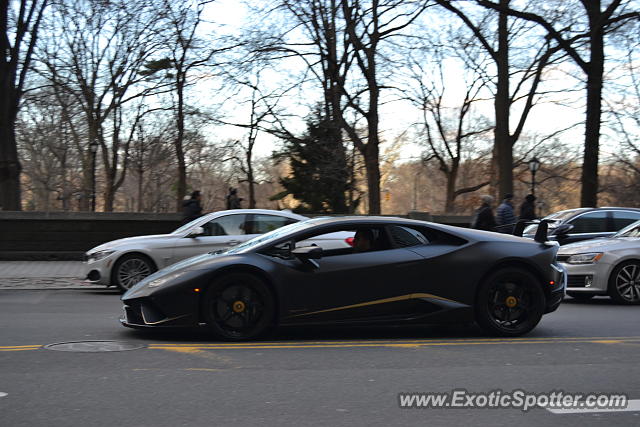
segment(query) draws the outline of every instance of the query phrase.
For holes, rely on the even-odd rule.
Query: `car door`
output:
[[[303,260],[293,257],[285,259],[274,257],[274,262],[280,264],[282,281],[284,287],[283,294],[288,296],[280,303],[285,323],[313,323],[336,322],[405,316],[411,299],[409,281],[403,279],[407,276],[407,272],[414,263],[422,261],[422,257],[406,249],[392,247],[387,241],[383,226],[375,230],[379,240],[367,252],[357,252],[357,248],[338,248],[324,251],[322,259],[312,260]],[[308,245],[315,237],[337,232],[351,232],[355,230],[345,230],[328,229],[323,232],[304,236],[298,239],[299,244]]]
[[[285,312],[290,315],[284,320],[288,323],[317,323],[362,320],[369,320],[375,318],[406,317],[408,306],[412,304],[408,283],[402,279],[406,264],[421,261],[421,256],[405,249],[391,249],[374,252],[355,253],[325,257],[316,261],[318,267],[309,267],[299,260],[290,260],[289,268],[297,271],[297,280],[288,281],[286,294],[293,297],[286,303]]]
[[[592,211],[579,215],[574,218],[566,222],[574,227],[566,234],[558,235],[557,240],[562,245],[579,241],[600,237],[607,237],[614,234],[611,218],[611,212],[607,210],[600,210],[596,211]]]
[[[205,230],[203,235],[191,237],[188,235],[179,239],[174,247],[173,262],[209,252],[225,249],[239,244],[247,240],[250,236],[245,233],[247,214],[230,214],[214,218],[200,226]]]

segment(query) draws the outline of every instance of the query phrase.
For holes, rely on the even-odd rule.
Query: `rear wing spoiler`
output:
[[[548,221],[542,219],[538,224],[537,230],[535,235],[534,240],[540,243],[545,243],[548,239]],[[531,221],[522,220],[517,222],[514,228],[513,235],[515,236],[522,237],[526,225],[531,224]]]

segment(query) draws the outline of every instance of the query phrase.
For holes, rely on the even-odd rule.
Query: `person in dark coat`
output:
[[[193,191],[190,199],[183,201],[183,223],[187,223],[202,216],[203,209],[201,205],[201,195],[200,191]]]
[[[240,209],[241,207],[241,202],[243,199],[238,197],[236,188],[229,188],[229,192],[226,198],[227,205],[227,209]]]
[[[511,233],[513,226],[516,222],[516,218],[512,201],[513,197],[513,194],[507,193],[504,197],[502,203],[498,207],[496,211],[496,221],[500,231],[504,233]]]
[[[496,223],[494,215],[492,209],[493,200],[494,200],[492,196],[486,195],[481,197],[482,205],[477,209],[475,213],[471,224],[471,228],[488,231],[495,231]]]
[[[526,195],[526,197],[520,208],[520,213],[519,220],[525,220],[529,221],[536,218],[535,211],[535,203],[536,197],[532,194]]]

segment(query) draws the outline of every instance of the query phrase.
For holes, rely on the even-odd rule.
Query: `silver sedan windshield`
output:
[[[278,239],[287,235],[312,226],[316,221],[312,219],[308,220],[302,221],[287,225],[254,238],[246,242],[222,252],[228,254],[241,253],[261,244]]]

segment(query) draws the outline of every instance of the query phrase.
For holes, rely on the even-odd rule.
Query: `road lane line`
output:
[[[175,345],[151,344],[147,348],[177,351],[201,350],[248,349],[285,349],[308,348],[346,348],[369,347],[394,348],[413,348],[443,346],[491,345],[520,344],[553,344],[602,343],[601,340],[541,341],[528,341],[522,340],[514,341],[503,341],[447,342],[426,342],[408,343],[404,342],[388,343],[368,342],[370,343],[352,343],[346,342],[338,344],[293,344],[285,343],[262,345],[253,343],[240,345],[230,344],[209,344],[196,346],[192,345],[185,346]],[[626,343],[630,342],[629,340],[623,341],[621,340],[617,343]]]
[[[626,408],[614,408],[610,409],[602,408],[587,408],[565,409],[545,407],[548,411],[554,414],[587,414],[591,413],[630,412],[636,412],[640,411],[640,399],[636,399],[634,400],[628,400]]]
[[[0,397],[5,397],[9,394],[5,392],[0,392]]]
[[[557,342],[555,341],[567,342],[578,341],[582,342],[587,341],[594,342],[599,341],[603,343],[618,343],[622,340],[625,341],[636,340],[640,341],[640,336],[632,337],[574,337],[526,338],[508,338],[468,339],[455,339],[451,340],[441,339],[391,340],[359,340],[327,341],[271,341],[259,342],[261,341],[227,343],[223,342],[215,343],[153,343],[148,345],[174,346],[187,347],[189,346],[198,347],[210,345],[215,346],[245,346],[268,345],[305,345],[350,344],[367,344],[376,343],[383,344],[387,343],[391,344],[440,343],[461,343],[472,342],[470,343],[482,342],[513,343],[521,341],[532,342]]]
[[[428,339],[406,340],[375,340],[331,341],[297,341],[226,343],[154,343],[148,344],[148,348],[155,349],[171,350],[186,353],[194,353],[204,350],[239,349],[283,349],[306,348],[340,348],[363,347],[415,348],[435,346],[495,345],[516,344],[578,344],[582,343],[615,345],[632,344],[640,344],[640,336],[633,337],[566,337],[530,338],[507,338],[432,340]],[[17,346],[0,346],[0,351],[25,351],[41,349],[43,345],[21,345]]]
[[[41,348],[43,346],[37,345],[38,346],[33,345],[35,346],[8,346],[0,347],[0,352],[17,351],[24,351],[37,350]]]

